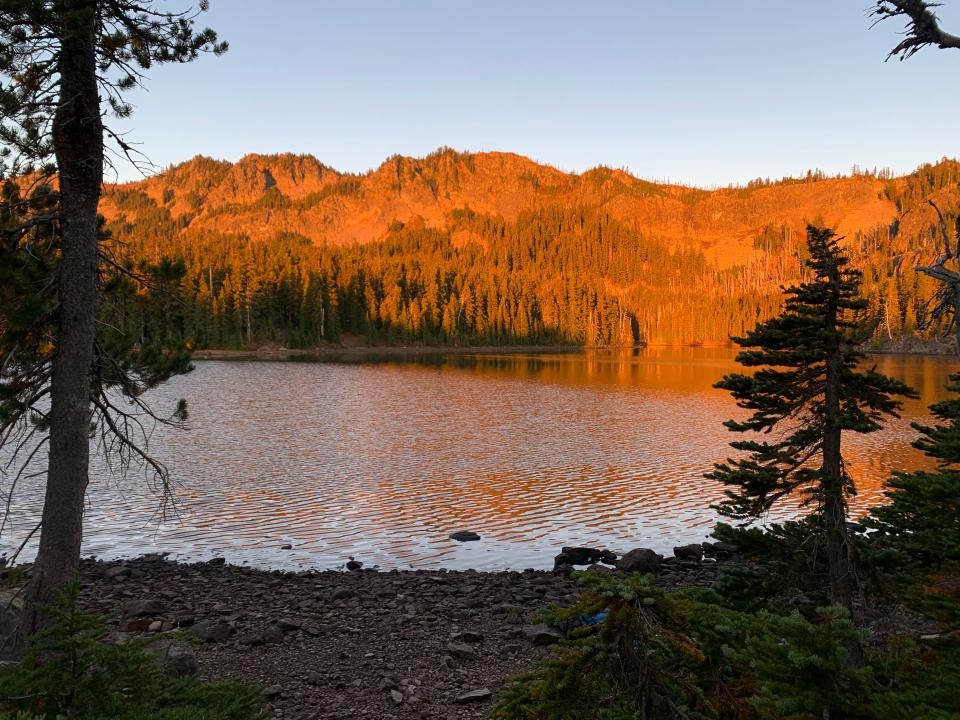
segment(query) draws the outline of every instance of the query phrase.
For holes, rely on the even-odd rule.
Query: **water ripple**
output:
[[[93,464],[84,552],[111,557],[166,551],[181,559],[205,559],[215,555],[264,567],[340,567],[350,555],[381,567],[548,567],[559,546],[574,543],[625,549],[640,544],[668,551],[672,545],[704,539],[717,518],[708,505],[722,498],[722,489],[701,475],[731,453],[722,421],[738,412],[729,396],[712,388],[714,382],[735,367],[728,351],[653,349],[636,353],[455,357],[428,363],[338,364],[207,362],[152,394],[155,407],[171,406],[180,396],[190,398],[191,431],[157,430],[152,447],[178,479],[176,517],[157,522],[157,498],[138,476],[112,480],[101,459]],[[908,423],[925,415],[925,405],[942,396],[940,388],[952,365],[947,358],[889,358],[879,360],[880,368],[921,388],[923,400],[909,403],[902,418],[880,433],[851,439],[847,446],[848,463],[862,490],[853,506],[856,513],[882,499],[882,483],[893,469],[912,469],[925,462],[908,444],[914,435]],[[13,507],[13,532],[2,540],[7,551],[18,544],[42,502],[42,482],[24,488]],[[447,537],[457,529],[473,529],[484,537],[480,543],[458,544]],[[784,506],[772,517],[788,517],[796,506]]]

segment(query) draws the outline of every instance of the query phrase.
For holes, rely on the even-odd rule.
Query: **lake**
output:
[[[717,517],[709,506],[723,495],[719,485],[701,476],[728,454],[731,435],[720,423],[739,412],[729,394],[711,387],[722,375],[737,368],[728,349],[646,348],[637,350],[531,354],[436,355],[395,362],[345,363],[202,361],[191,374],[176,379],[149,396],[156,410],[170,410],[178,396],[190,400],[190,430],[157,429],[151,441],[153,452],[168,465],[177,486],[175,506],[164,513],[142,472],[115,478],[101,459],[94,462],[83,553],[111,558],[159,551],[190,562],[219,556],[260,567],[296,569],[340,567],[350,556],[379,568],[546,568],[562,545],[591,545],[623,551],[640,545],[666,552],[676,545],[705,539]],[[944,396],[943,385],[957,362],[951,357],[875,356],[879,370],[907,381],[921,393],[920,401],[907,401],[903,417],[880,432],[845,440],[847,463],[861,490],[853,515],[880,501],[883,483],[893,470],[925,466],[925,459],[907,445],[916,436],[908,422],[927,418],[926,405]],[[43,497],[40,481],[19,490],[2,546],[8,553],[20,543]],[[447,535],[462,528],[480,533],[481,542],[457,543]],[[788,505],[771,514],[774,519],[796,512]]]

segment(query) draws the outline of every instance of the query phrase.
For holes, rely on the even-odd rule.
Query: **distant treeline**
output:
[[[110,224],[115,254],[170,293],[129,293],[113,297],[102,311],[128,332],[172,342],[186,339],[198,347],[242,347],[272,343],[299,348],[336,340],[346,333],[363,336],[370,342],[448,344],[570,343],[591,345],[633,343],[684,344],[724,342],[772,315],[782,303],[780,287],[801,277],[804,254],[803,232],[770,224],[755,236],[751,262],[726,269],[711,267],[699,245],[668,243],[614,220],[599,206],[549,207],[521,213],[514,222],[462,208],[450,213],[447,229],[429,228],[418,222],[392,222],[384,240],[360,245],[324,246],[287,232],[253,242],[245,236],[189,227],[139,190],[118,191],[117,201],[136,221]],[[933,282],[911,269],[918,259],[935,257],[942,240],[935,224],[912,236],[902,235],[897,221],[847,240],[851,258],[865,273],[864,287],[878,342],[912,334],[927,337],[938,328],[917,331],[924,323]],[[924,167],[902,184],[890,183],[884,193],[904,213],[924,202],[937,190],[960,181],[957,162]],[[944,207],[949,225],[955,223],[957,207]]]

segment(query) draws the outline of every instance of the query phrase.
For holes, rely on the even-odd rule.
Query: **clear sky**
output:
[[[305,152],[342,171],[366,171],[394,153],[421,156],[442,145],[470,151],[510,150],[566,170],[580,171],[600,164],[627,168],[637,176],[709,186],[794,174],[816,166],[832,173],[857,165],[907,171],[922,163],[960,154],[960,50],[926,49],[907,62],[883,61],[903,27],[888,21],[870,30],[869,0],[274,0],[211,0],[211,11],[200,18],[232,44],[229,53],[181,67],[163,66],[150,70],[146,90],[130,94],[137,113],[128,124],[132,136],[155,164],[162,167],[202,154],[235,161],[247,153]],[[946,0],[939,13],[947,29],[960,33],[960,0]],[[133,179],[134,171],[120,166],[121,179]]]

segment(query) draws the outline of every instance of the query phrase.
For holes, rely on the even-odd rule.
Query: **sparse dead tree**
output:
[[[958,219],[956,234],[956,250],[952,247],[946,221],[940,208],[931,200],[927,200],[937,213],[940,231],[943,243],[943,252],[931,266],[919,265],[915,267],[916,271],[927,275],[941,284],[931,301],[932,308],[926,315],[922,329],[928,327],[932,324],[946,318],[947,322],[946,333],[952,328],[955,333],[955,347],[957,355],[960,356],[960,324],[956,321],[960,313],[960,271],[947,268],[947,263],[956,263],[960,270],[960,219]]]
[[[875,19],[874,25],[886,19],[901,18],[906,21],[905,38],[889,52],[887,59],[898,56],[900,60],[908,59],[925,46],[934,45],[942,49],[951,48],[960,49],[960,37],[949,33],[943,30],[933,9],[943,4],[924,0],[878,0],[868,14]]]

